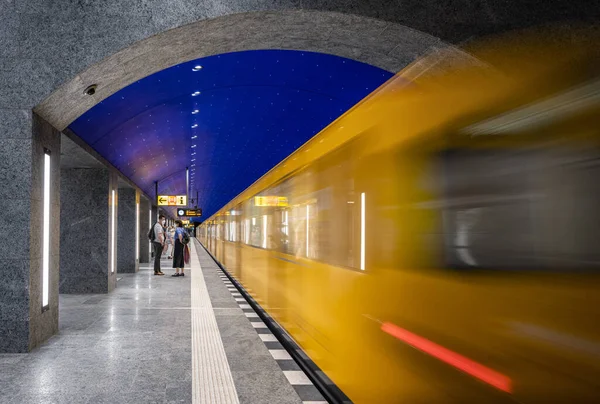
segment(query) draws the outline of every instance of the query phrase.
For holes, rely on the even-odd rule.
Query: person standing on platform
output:
[[[174,277],[185,276],[184,271],[184,250],[185,244],[184,239],[187,235],[181,221],[177,220],[176,223],[176,228],[174,236],[175,242],[174,241],[173,262],[173,266],[176,270],[175,274],[171,275]]]
[[[163,227],[166,221],[165,215],[160,215],[159,220],[154,226],[154,237],[153,242],[155,254],[154,261],[154,275],[165,275],[161,270],[161,258],[163,250],[166,245],[166,233],[164,227]]]
[[[171,226],[169,226],[166,233],[167,244],[167,248],[165,254],[166,254],[168,259],[172,259],[173,257],[174,243],[174,228]]]

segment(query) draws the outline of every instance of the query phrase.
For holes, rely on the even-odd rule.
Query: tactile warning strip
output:
[[[194,404],[240,404],[218,327],[198,257],[195,251],[195,244],[190,242],[191,255],[191,295],[192,339],[192,395]]]
[[[304,404],[327,404],[327,402],[305,373],[292,358],[286,349],[279,342],[259,316],[238,291],[221,269],[217,269],[219,275],[234,298],[267,348],[282,370],[288,381],[292,386]]]

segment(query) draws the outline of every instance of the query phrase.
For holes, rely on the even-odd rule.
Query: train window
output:
[[[263,227],[268,231],[267,243],[268,248],[277,250],[284,253],[293,255],[298,258],[302,257],[316,259],[320,256],[319,221],[319,211],[321,207],[320,203],[323,199],[321,195],[323,191],[310,192],[310,173],[302,172],[288,179],[263,193],[280,197],[285,202],[278,206],[269,207],[264,211],[269,213],[267,217],[268,224]]]
[[[227,221],[225,221],[224,226],[224,240],[226,241],[230,241],[230,231],[231,227],[229,226],[229,222]]]
[[[250,238],[251,230],[250,223],[250,219],[244,219],[242,223],[243,223],[242,227],[243,237],[243,242],[248,245],[250,244]]]
[[[477,152],[460,150],[446,152],[442,158],[444,205],[442,212],[447,265],[454,267],[484,268],[489,267],[517,267],[532,266],[534,259],[532,209],[533,197],[531,179],[529,175],[524,175],[526,159],[506,152]]]
[[[267,235],[266,231],[266,227],[268,224],[266,215],[257,215],[252,217],[246,221],[247,225],[245,230],[247,239],[249,245],[262,248],[267,248],[266,241]]]
[[[355,217],[358,213],[358,203],[354,194],[351,167],[351,157],[345,152],[340,152],[314,163],[311,167],[295,174],[269,189],[261,192],[259,196],[277,196],[288,202],[280,206],[260,207],[252,206],[257,235],[263,228],[267,230],[267,248],[300,258],[308,258],[339,266],[354,267],[358,266],[356,242],[359,242],[356,227],[360,217]],[[256,239],[252,245],[260,246],[261,240]],[[263,213],[267,215],[267,225],[262,220]]]
[[[327,157],[312,163],[310,167],[294,174],[272,187],[264,190],[244,203],[239,237],[246,244],[292,255],[298,258],[307,258],[340,266],[357,268],[359,264],[360,239],[357,230],[360,219],[359,200],[354,191],[353,168],[354,160],[348,148],[344,148]]]
[[[512,150],[477,151],[457,150],[444,153],[442,157],[442,183],[444,199],[442,211],[444,235],[444,247],[447,266],[462,268],[496,268],[517,269],[551,267],[597,267],[600,263],[599,243],[600,229],[596,224],[600,218],[597,207],[600,202],[600,188],[596,180],[600,171],[600,155],[590,156],[590,151],[580,152],[561,150]]]

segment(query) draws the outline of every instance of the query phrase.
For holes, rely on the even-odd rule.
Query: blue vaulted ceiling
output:
[[[185,168],[190,166],[190,197],[198,196],[197,206],[203,209],[204,217],[208,217],[335,119],[391,77],[391,73],[363,63],[327,54],[282,50],[256,50],[217,55],[191,61],[163,70],[128,86],[98,104],[71,124],[70,129],[90,145],[149,195],[154,195],[154,182],[159,181],[159,194],[185,194]]]

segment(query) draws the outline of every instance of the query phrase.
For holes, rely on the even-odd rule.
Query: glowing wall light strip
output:
[[[153,225],[152,218],[152,211],[150,208],[149,213],[149,226],[151,229]],[[152,240],[150,240],[149,243],[149,257],[152,250]]]
[[[139,201],[136,201],[136,261],[139,261],[139,254],[140,244],[139,245],[140,238],[139,240],[140,235],[139,231],[140,223],[140,214],[139,210],[140,206]]]
[[[267,215],[263,215],[263,238],[262,247],[266,249],[267,247]]]
[[[115,267],[115,204],[116,196],[114,188],[112,191],[112,195],[111,218],[111,273],[114,273]]]
[[[245,243],[248,244],[250,243],[250,230],[251,232],[250,224],[250,220],[248,219],[246,219],[245,232]]]
[[[51,167],[50,151],[46,151],[44,157],[44,180],[43,219],[43,257],[42,280],[42,308],[49,306],[49,260],[50,238],[50,189]]]
[[[486,383],[505,392],[512,393],[512,380],[508,377],[504,375],[441,346],[422,337],[408,331],[391,323],[383,323],[381,327],[383,331],[408,344],[476,378],[481,380]]]
[[[306,256],[309,257],[309,223],[310,207],[308,204],[306,207]]]
[[[365,210],[366,212],[365,203],[366,198],[365,193],[361,193],[361,226],[360,241],[361,245],[360,252],[360,269],[365,271],[365,229],[366,225]]]

